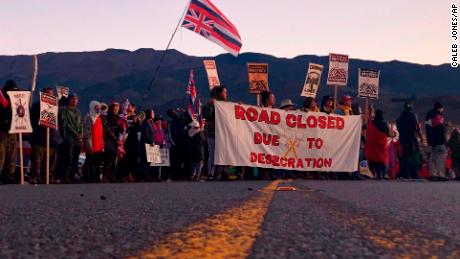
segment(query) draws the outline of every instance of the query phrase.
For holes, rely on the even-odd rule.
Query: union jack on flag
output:
[[[188,107],[187,109],[190,115],[193,119],[196,115],[195,114],[195,102],[197,94],[194,78],[194,71],[193,68],[190,72],[188,85],[186,90],[186,94],[189,96],[189,100]]]
[[[241,38],[235,26],[208,0],[191,0],[189,7],[182,23],[182,27],[186,28],[199,34],[209,40],[219,45],[233,55],[237,57],[242,47]]]

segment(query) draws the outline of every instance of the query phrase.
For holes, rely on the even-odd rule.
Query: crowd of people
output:
[[[167,110],[168,119],[164,119],[152,109],[137,111],[135,105],[126,101],[122,103],[114,101],[109,104],[94,100],[89,103],[89,112],[83,117],[79,109],[79,98],[75,92],[59,100],[58,130],[50,129],[50,139],[51,183],[99,183],[148,181],[207,180],[227,179],[229,166],[214,165],[215,137],[215,101],[228,101],[228,92],[226,86],[217,86],[211,92],[210,99],[202,108],[201,118],[197,118],[181,108]],[[420,179],[419,173],[424,159],[419,143],[424,141],[422,129],[411,103],[405,103],[401,114],[396,122],[399,139],[394,146],[396,155],[392,156],[391,147],[395,132],[384,119],[384,112],[378,109],[363,116],[362,159],[368,161],[369,168],[375,179],[389,179],[388,166],[396,159],[399,166],[395,179]],[[460,177],[460,131],[456,128],[447,139],[443,105],[437,102],[427,114],[425,120],[425,129],[429,150],[427,158],[431,181],[447,180],[445,162],[449,153],[452,162],[452,169],[456,177]],[[0,91],[0,169],[2,173],[1,183],[18,183],[16,156],[18,147],[16,134],[8,133],[12,118],[11,104],[7,92],[20,90],[13,80],[8,80]],[[319,104],[316,98],[305,98],[300,109],[289,99],[282,100],[280,106],[276,106],[276,98],[274,93],[266,91],[261,93],[261,106],[266,107],[307,112],[321,112],[346,116],[363,114],[360,108],[350,95],[343,95],[336,106],[333,96],[324,96]],[[44,183],[44,167],[46,159],[46,128],[38,124],[40,113],[40,103],[36,102],[31,105],[30,114],[33,131],[30,137],[32,149],[30,170],[28,174],[28,182],[32,184]],[[298,177],[320,179],[365,179],[359,172],[327,173],[264,169],[258,168],[258,177],[264,179],[278,178],[280,174],[284,177]],[[169,150],[170,167],[152,166],[147,157],[144,145],[156,145]],[[252,168],[236,167],[235,173],[238,178],[253,178]],[[54,89],[47,87],[40,91],[55,96]],[[78,165],[81,153],[86,154],[83,166]]]

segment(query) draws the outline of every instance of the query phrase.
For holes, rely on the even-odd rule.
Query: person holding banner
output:
[[[7,80],[4,86],[1,90],[0,120],[0,172],[2,172],[4,166],[6,165],[6,175],[3,176],[3,183],[17,183],[15,176],[16,167],[17,151],[17,134],[9,134],[10,127],[12,120],[12,113],[10,99],[7,93],[9,91],[18,91],[19,89],[15,81],[11,80]]]
[[[100,182],[101,168],[104,161],[104,152],[103,129],[103,125],[102,120],[100,114],[100,102],[92,100],[89,105],[89,113],[84,117],[83,124],[83,139],[84,149],[86,154],[86,158],[84,168],[84,182]]]
[[[81,151],[83,136],[82,137],[83,131],[80,112],[77,107],[78,103],[78,96],[74,93],[70,93],[68,100],[68,104],[59,112],[60,116],[60,132],[63,139],[63,143],[60,148],[59,157],[59,168],[58,172],[61,183],[68,183],[77,182],[76,173],[78,173],[78,162]]]
[[[273,92],[267,91],[263,91],[261,94],[261,102],[263,107],[270,108],[276,108],[275,103],[276,105],[276,98]]]
[[[305,99],[304,97],[303,108],[302,110],[306,112],[320,112],[320,110],[317,104],[317,102],[316,98],[312,97],[306,97]]]
[[[200,179],[201,173],[204,163],[205,150],[204,149],[205,142],[206,140],[199,122],[194,120],[189,124],[187,126],[187,131],[188,135],[186,149],[186,168],[188,169],[189,177],[192,181],[199,181]]]
[[[322,98],[321,107],[320,111],[324,113],[330,114],[334,114],[334,106],[335,108],[334,98],[331,96],[327,95]]]
[[[147,158],[146,149],[144,148],[145,144],[149,144],[149,145],[153,146],[155,142],[155,128],[153,120],[155,116],[154,110],[148,108],[145,112],[145,118],[141,126],[141,138],[140,140],[142,148],[141,156],[141,172],[140,179],[136,179],[139,181],[151,181],[150,172],[150,163]]]
[[[46,183],[45,176],[41,170],[44,166],[46,162],[46,146],[47,130],[47,126],[43,125],[39,125],[40,117],[40,101],[37,101],[32,105],[30,113],[33,130],[31,141],[32,146],[31,165],[31,170],[29,176],[29,184]],[[55,128],[50,128],[50,146],[49,148],[50,178],[55,178],[54,174],[55,160],[55,151],[58,146],[62,143],[62,138],[59,132]],[[53,88],[47,87],[41,90],[43,93],[54,96]]]
[[[227,88],[222,85],[214,88],[211,92],[211,98],[209,102],[204,106],[203,111],[203,115],[206,120],[206,129],[208,148],[208,179],[211,180],[220,173],[226,170],[226,166],[219,166],[215,165],[214,161],[215,141],[215,108],[214,104],[216,100],[219,101],[228,101],[228,97]]]
[[[352,103],[353,105],[353,100],[351,96],[349,95],[346,95],[342,96],[341,100],[339,103],[339,105],[335,113],[341,115],[347,116],[352,115],[354,115],[353,110]]]

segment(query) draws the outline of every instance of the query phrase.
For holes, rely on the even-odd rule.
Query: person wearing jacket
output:
[[[103,123],[104,130],[103,131],[104,149],[105,157],[103,173],[103,182],[116,182],[116,167],[117,169],[119,147],[123,147],[122,135],[125,129],[124,120],[119,116],[120,110],[120,104],[117,102],[113,102],[109,107],[107,115]]]
[[[188,135],[186,149],[186,163],[188,170],[189,176],[192,181],[200,181],[201,172],[204,164],[205,148],[204,150],[206,140],[204,134],[203,130],[200,126],[200,122],[194,120],[187,125],[187,129]]]
[[[141,138],[140,140],[142,148],[141,157],[141,164],[142,166],[140,180],[150,180],[150,164],[147,160],[145,145],[148,144],[152,146],[155,144],[155,131],[153,119],[154,119],[155,115],[154,111],[151,109],[147,109],[149,110],[145,110],[145,118],[141,126]]]
[[[29,184],[45,183],[45,180],[44,176],[41,172],[41,168],[46,162],[46,133],[47,131],[45,126],[38,125],[40,118],[40,102],[38,101],[32,105],[30,112],[31,122],[33,129],[31,140],[32,149],[31,160],[31,169],[29,175]],[[55,151],[58,146],[62,143],[62,138],[58,130],[54,129],[50,129],[50,146],[49,150],[50,174],[50,179],[54,179],[53,175],[55,162]],[[42,90],[42,92],[50,95],[54,95],[53,88],[47,87]]]
[[[366,131],[366,141],[364,149],[364,155],[368,161],[371,172],[375,175],[376,179],[384,179],[386,175],[386,166],[389,161],[388,143],[388,139],[390,136],[390,132],[389,127],[386,121],[384,121],[383,112],[382,110],[376,110],[374,119],[368,123],[368,127]]]
[[[320,112],[320,110],[317,104],[317,102],[316,98],[310,97],[306,97],[304,100],[303,104],[303,108],[302,110],[306,112]]]
[[[227,88],[223,86],[218,86],[214,88],[211,92],[211,100],[204,106],[203,111],[203,115],[206,120],[206,129],[208,148],[208,179],[212,180],[216,176],[222,173],[226,170],[226,166],[215,165],[214,161],[215,139],[215,107],[214,105],[215,101],[228,101],[228,97]]]
[[[452,168],[455,173],[456,176],[456,180],[460,180],[460,132],[459,128],[455,128],[457,129],[454,129],[448,142],[448,146],[450,150],[452,162]]]
[[[423,137],[419,125],[417,117],[412,111],[413,108],[411,103],[404,103],[404,110],[396,121],[397,129],[399,133],[399,140],[402,149],[402,153],[399,158],[400,162],[400,167],[398,175],[398,178],[405,179],[419,179],[418,172],[421,165],[419,146],[417,139],[417,135],[422,143]]]
[[[78,161],[81,150],[83,137],[82,135],[83,131],[82,127],[81,114],[77,107],[78,103],[78,97],[75,93],[71,93],[68,98],[67,106],[62,108],[60,112],[59,128],[63,139],[63,143],[60,147],[59,158],[59,178],[61,183],[76,182],[76,175],[78,171]]]
[[[445,120],[443,114],[444,109],[440,102],[436,102],[434,105],[434,108],[427,113],[425,119],[425,125],[426,133],[428,144],[430,148],[429,163],[429,169],[432,180],[447,180],[445,172],[445,161],[447,157],[446,140],[446,133]]]
[[[102,119],[100,115],[100,103],[97,101],[91,101],[89,105],[89,110],[88,114],[84,117],[83,124],[83,132],[84,148],[86,153],[85,168],[85,176],[84,178],[86,182],[100,182],[101,168],[104,161],[104,152],[103,129],[103,124]]]
[[[15,91],[19,90],[17,86],[15,81],[11,80],[7,80],[1,90],[0,99],[0,174],[2,171],[4,166],[6,165],[5,172],[6,170],[6,175],[3,175],[2,183],[16,183],[18,182],[15,177],[16,166],[17,146],[17,134],[10,134],[9,132],[11,124],[12,117],[12,113],[10,99],[6,92],[11,91]]]

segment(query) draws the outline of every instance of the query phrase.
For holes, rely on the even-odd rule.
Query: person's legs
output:
[[[71,154],[71,167],[69,172],[70,174],[70,179],[74,181],[76,180],[76,174],[78,174],[79,170],[78,161],[79,163],[79,156],[81,152],[81,147],[79,143],[74,142],[72,143]]]
[[[32,147],[31,162],[31,168],[30,172],[29,183],[33,184],[37,182],[41,177],[42,175],[41,170],[44,164],[42,162],[46,163],[45,158],[46,160],[46,153],[44,154],[42,153],[47,151],[46,150],[46,148],[42,148],[41,146],[35,145]]]
[[[17,150],[17,134],[9,134],[7,140],[6,160],[7,162],[7,171],[9,179],[17,179],[15,178],[16,172]]]
[[[438,145],[431,148],[432,154],[431,152],[430,161],[430,171],[433,170],[434,175],[435,175],[442,178],[446,178],[445,171],[445,162],[447,154],[447,151],[444,145]]]
[[[208,162],[208,178],[210,178],[214,177],[216,168],[214,161],[215,142],[215,139],[211,138],[207,138],[208,144],[209,155]]]

